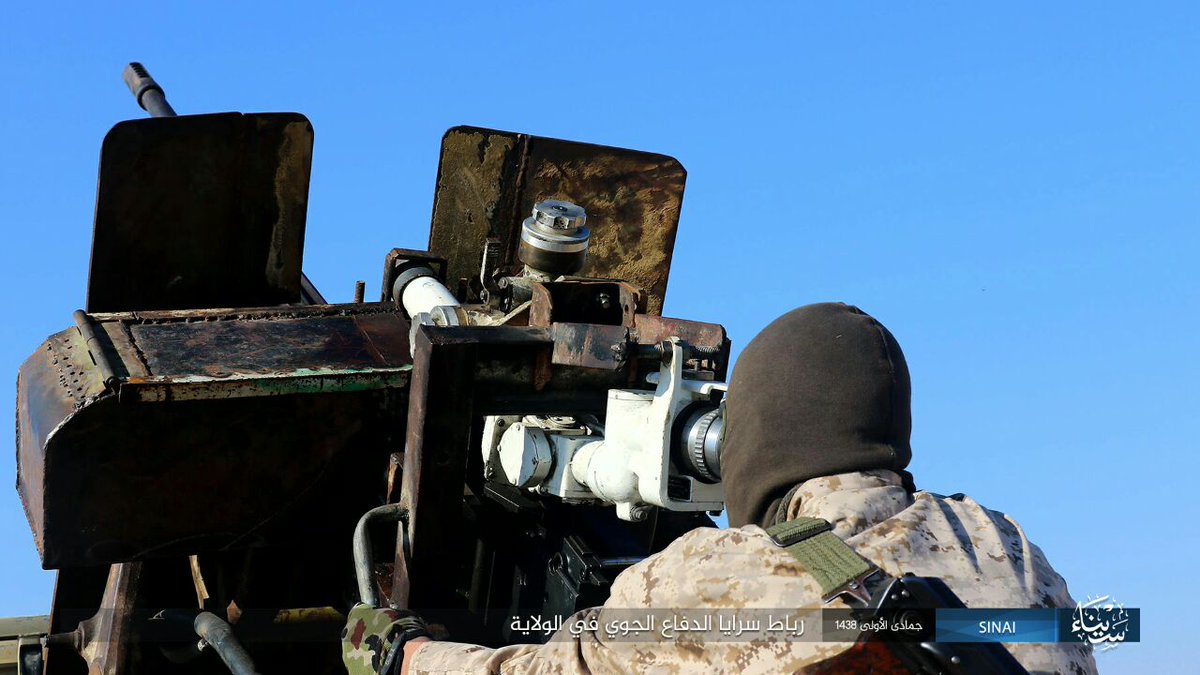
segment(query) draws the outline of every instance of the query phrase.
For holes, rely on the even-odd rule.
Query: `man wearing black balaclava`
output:
[[[891,333],[873,318],[854,307],[838,303],[808,305],[788,313],[769,325],[745,348],[735,368],[728,395],[727,427],[720,457],[730,525],[757,524],[765,528],[787,519],[790,493],[811,478],[870,470],[890,470],[904,479],[906,487],[912,492],[911,476],[904,470],[911,458],[910,380],[905,358]]]
[[[798,559],[777,544],[764,528],[808,518],[828,521],[834,534],[863,559],[894,578],[906,573],[942,579],[968,607],[1075,607],[1065,583],[1012,519],[964,497],[947,498],[915,490],[912,477],[905,470],[911,458],[910,382],[906,363],[897,341],[885,327],[857,307],[828,302],[794,309],[768,326],[742,351],[730,383],[721,463],[731,529],[696,529],[618,576],[604,607],[581,611],[563,625],[606,626],[606,616],[629,617],[619,609],[822,608],[822,585]],[[621,673],[654,670],[665,672],[792,672],[820,663],[830,672],[847,672],[835,663],[852,645],[803,641],[699,641],[654,633],[640,641],[613,639],[602,628],[571,633],[565,628],[546,645],[517,645],[494,650],[471,645],[417,640],[407,646],[404,666],[410,673],[489,672]],[[1015,644],[1006,646],[1031,673],[1095,673],[1091,649],[1078,644]],[[823,606],[847,607],[840,595]]]

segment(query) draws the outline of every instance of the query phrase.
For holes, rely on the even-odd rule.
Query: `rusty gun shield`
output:
[[[301,267],[314,133],[308,119],[297,113],[223,113],[133,120],[118,123],[107,133],[102,146],[87,301],[87,312],[269,306],[301,302]]]
[[[460,125],[447,131],[442,142],[429,244],[429,248],[450,261],[445,280],[454,288],[460,279],[467,283],[478,275],[480,255],[490,237],[500,246],[499,271],[512,273],[521,269],[517,254],[522,220],[529,216],[535,203],[548,199],[565,200],[582,206],[587,211],[587,225],[591,232],[587,261],[578,274],[588,277],[618,279],[634,285],[646,294],[645,310],[651,314],[661,315],[687,174],[678,160],[665,155]]]

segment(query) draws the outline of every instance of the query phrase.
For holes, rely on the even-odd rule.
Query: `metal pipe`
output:
[[[470,591],[468,599],[468,608],[470,612],[475,613],[486,606],[483,601],[483,586],[489,566],[485,564],[488,553],[486,543],[481,539],[476,542]]]
[[[436,307],[458,307],[460,303],[451,291],[438,280],[432,268],[422,265],[402,270],[397,276],[393,284],[392,293],[410,317],[415,317],[420,313],[432,313]]]
[[[376,523],[387,522],[397,522],[406,518],[407,510],[399,504],[387,504],[367,511],[358,522],[353,535],[353,550],[356,578],[359,590],[360,601],[374,607],[380,606],[378,595],[375,589],[373,566],[373,556],[369,528]]]
[[[167,101],[163,89],[140,63],[132,62],[127,65],[123,73],[123,79],[141,107],[153,117],[175,117],[176,113]]]
[[[210,612],[201,612],[196,617],[193,625],[197,635],[214,649],[229,669],[233,675],[259,675],[252,660],[237,640],[229,624]]]
[[[80,652],[85,644],[82,628],[78,628],[69,632],[51,634],[47,636],[46,641],[48,647],[67,647],[76,652]]]

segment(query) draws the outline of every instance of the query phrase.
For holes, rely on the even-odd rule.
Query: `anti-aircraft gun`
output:
[[[613,576],[723,508],[718,449],[729,342],[721,325],[661,317],[685,181],[684,167],[668,156],[478,128],[454,127],[442,139],[428,250],[393,249],[385,256],[379,302],[365,302],[361,281],[353,304],[328,304],[301,270],[314,131],[305,116],[293,113],[175,115],[161,88],[139,64],[130,64],[125,81],[151,118],[119,122],[103,139],[86,307],[74,313],[74,325],[50,337],[21,367],[18,380],[18,488],[44,568],[58,571],[44,666],[47,675],[191,672],[342,673],[338,640],[346,609],[357,601],[413,607],[460,640],[490,644],[536,639],[511,634],[514,614],[561,615],[604,601]]]

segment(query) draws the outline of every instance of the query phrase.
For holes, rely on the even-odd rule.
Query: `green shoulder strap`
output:
[[[827,602],[846,592],[865,603],[870,600],[863,585],[865,579],[879,569],[858,554],[847,544],[833,534],[831,523],[822,519],[807,517],[799,518],[775,525],[766,530],[776,544],[793,556],[817,581],[820,586],[823,600]]]

